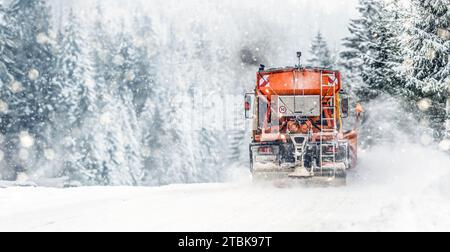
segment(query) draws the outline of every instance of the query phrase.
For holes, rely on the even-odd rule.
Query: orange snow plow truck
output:
[[[305,68],[300,66],[266,70],[262,64],[257,76],[256,88],[254,92],[246,94],[245,101],[246,119],[252,119],[252,142],[250,146],[250,155],[251,171],[255,181],[304,181],[334,185],[346,185],[347,170],[355,167],[357,162],[357,149],[359,117],[363,110],[361,106],[357,104],[356,113],[356,124],[355,129],[346,131],[342,121],[349,116],[349,99],[343,96],[340,72],[331,70],[315,68]],[[302,53],[298,53],[299,60]]]

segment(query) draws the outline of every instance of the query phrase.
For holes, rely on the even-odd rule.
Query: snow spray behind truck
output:
[[[294,181],[299,180],[338,185],[346,184],[347,170],[354,168],[357,163],[357,150],[359,117],[363,111],[361,106],[357,104],[356,113],[356,124],[355,129],[345,131],[343,123],[349,114],[349,99],[343,97],[341,76],[340,72],[327,69],[302,67],[300,63],[298,66],[266,70],[262,64],[257,74],[256,88],[253,93],[246,93],[245,102],[246,119],[252,119],[252,142],[250,146],[250,165],[254,180]],[[298,53],[299,63],[302,53]]]

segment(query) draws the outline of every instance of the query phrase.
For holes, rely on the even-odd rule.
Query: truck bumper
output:
[[[318,168],[316,162],[309,162],[310,167],[308,168],[299,167],[295,162],[295,158],[293,158],[293,149],[288,145],[267,143],[257,144],[250,145],[250,152],[251,170],[254,182],[265,181],[291,181],[288,183],[308,183],[329,185],[336,181],[345,181],[337,184],[345,184],[347,167],[346,163],[342,162],[326,164],[323,168]],[[260,155],[257,148],[262,147],[274,147],[274,152],[270,155]],[[317,157],[313,156],[309,160],[317,160]]]

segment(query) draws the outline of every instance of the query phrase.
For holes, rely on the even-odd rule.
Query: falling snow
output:
[[[45,149],[44,151],[44,155],[47,160],[52,161],[55,159],[56,155],[56,154],[53,149]]]
[[[22,83],[18,81],[15,81],[11,82],[9,89],[12,91],[10,92],[17,93],[22,92],[23,88]]]
[[[118,66],[123,65],[125,60],[124,57],[120,55],[116,55],[113,59],[113,63]]]
[[[431,99],[426,98],[421,100],[420,100],[417,105],[420,110],[423,111],[427,111],[432,107],[432,103],[433,103]]]
[[[32,147],[34,144],[34,140],[32,136],[27,132],[21,132],[19,137],[20,139],[20,143],[22,147],[27,149]]]
[[[438,31],[438,36],[444,40],[450,40],[450,31],[446,29],[439,28]]]
[[[1,100],[0,101],[0,113],[6,114],[8,111],[8,104],[5,102]]]
[[[446,140],[441,141],[439,145],[439,148],[443,151],[450,151],[450,140],[444,139]]]
[[[428,134],[429,133],[424,133],[421,137],[420,139],[422,144],[426,146],[428,146],[432,144],[434,140],[432,135]]]
[[[432,48],[429,48],[426,53],[426,55],[425,55],[427,59],[431,61],[435,59],[437,55],[436,50]]]
[[[28,76],[29,80],[34,81],[38,79],[39,77],[39,71],[36,69],[32,69],[28,72]]]
[[[419,231],[449,230],[450,164],[450,0],[419,1],[323,0],[242,1],[172,0],[98,1],[87,0],[71,1],[0,1],[0,231],[106,230],[185,231]],[[341,70],[343,94],[351,99],[350,115],[343,122],[345,131],[356,126],[355,106],[360,101],[364,107],[358,131],[359,149],[358,168],[348,173],[348,186],[340,188],[274,188],[271,184],[258,186],[251,181],[248,147],[252,140],[253,122],[243,119],[243,93],[255,90],[255,75],[261,63],[270,68],[297,65],[296,51],[303,52],[302,64]],[[66,189],[49,189],[43,187],[58,187]],[[274,92],[267,86],[266,94]]]
[[[134,72],[128,72],[126,75],[126,79],[127,81],[131,81],[135,80],[136,76]]]
[[[256,10],[254,0],[239,4],[240,12],[236,12],[233,0],[219,5],[202,0],[192,0],[197,12],[194,16],[180,3],[152,0],[168,12],[162,13],[146,4],[130,18],[128,8],[117,3],[99,4],[98,11],[92,1],[72,2],[76,7],[73,16],[56,8],[49,12],[42,6],[33,6],[26,10],[14,9],[18,21],[13,28],[25,35],[26,39],[16,41],[18,50],[30,48],[20,60],[0,58],[0,71],[4,62],[16,62],[4,84],[0,101],[0,117],[11,123],[1,129],[5,134],[5,141],[14,147],[11,151],[0,145],[5,160],[21,159],[20,165],[27,175],[57,177],[65,172],[85,185],[101,185],[107,183],[114,185],[156,185],[176,183],[209,182],[221,181],[224,177],[222,172],[237,165],[247,166],[249,138],[245,123],[239,109],[232,110],[224,97],[233,97],[240,105],[243,93],[253,88],[255,75],[259,64],[264,64],[268,67],[279,67],[296,64],[295,52],[301,50],[308,60],[315,53],[309,51],[311,39],[320,30],[329,46],[330,66],[343,71],[344,86],[352,101],[370,102],[377,99],[357,94],[360,87],[369,92],[393,95],[407,107],[420,131],[413,134],[416,142],[446,151],[445,132],[438,132],[436,128],[446,128],[444,114],[434,115],[435,111],[442,108],[446,87],[450,93],[450,78],[443,65],[429,66],[449,55],[442,52],[442,42],[450,39],[449,29],[443,25],[428,27],[445,18],[435,18],[436,22],[426,23],[419,16],[432,11],[388,5],[386,9],[354,8],[357,1],[350,2],[318,0],[313,7],[288,1],[282,4],[270,2]],[[393,126],[389,124],[363,123],[361,141],[373,147],[380,141],[377,132],[385,133]],[[9,167],[0,165],[0,175],[15,180],[14,163]],[[228,121],[237,121],[240,129],[224,130],[226,117],[233,117]],[[354,58],[344,62],[341,52],[347,50],[352,53],[363,50]],[[343,45],[341,39],[352,34],[356,43]],[[372,64],[376,66],[373,71],[361,73],[357,70]],[[375,24],[370,27],[354,26],[353,20],[360,24]],[[404,13],[405,9],[416,9],[417,13]],[[109,172],[106,179],[99,175],[105,170]],[[331,18],[317,20],[314,16],[326,16]],[[377,116],[368,111],[366,119]],[[394,92],[385,91],[390,86],[395,86]],[[345,67],[347,63],[354,66],[350,71]],[[426,34],[417,30],[431,31],[435,34]],[[51,22],[45,19],[56,13]],[[374,4],[370,0],[360,4]],[[410,101],[419,101],[412,107]],[[267,19],[267,12],[274,14]],[[387,55],[397,51],[399,55]],[[435,39],[430,42],[423,37]],[[232,159],[229,152],[235,153]]]
[[[111,114],[107,112],[108,113],[103,113],[100,118],[100,122],[103,126],[107,126],[112,124],[113,123],[113,119]]]
[[[49,40],[48,36],[44,33],[39,33],[36,35],[36,39],[37,43],[41,44],[45,44],[49,42]]]
[[[90,88],[94,88],[95,86],[95,81],[91,79],[86,79],[84,83],[86,87]]]

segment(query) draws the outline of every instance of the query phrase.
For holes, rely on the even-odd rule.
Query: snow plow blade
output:
[[[287,174],[277,173],[259,173],[253,175],[253,182],[256,184],[272,184],[277,187],[291,187],[300,186],[323,187],[341,187],[347,185],[347,180],[346,176],[339,176],[333,177],[325,176],[303,177],[292,177]]]
[[[299,172],[294,170],[292,171],[273,171],[253,172],[253,182],[257,184],[261,183],[262,184],[271,183],[278,187],[305,186],[323,186],[338,187],[347,185],[347,175],[345,170],[334,171],[325,171],[321,174],[317,173],[313,175],[304,173],[297,173]]]

